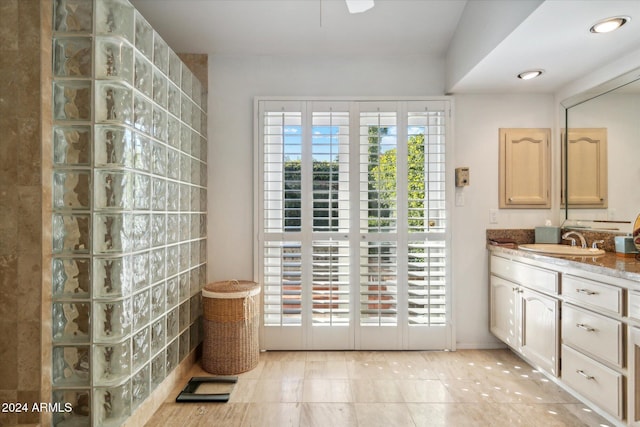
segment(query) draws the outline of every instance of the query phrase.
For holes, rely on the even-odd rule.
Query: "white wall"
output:
[[[401,56],[389,58],[365,57],[345,57],[227,56],[211,55],[209,59],[209,99],[208,122],[209,147],[208,164],[208,275],[209,281],[236,278],[249,279],[253,277],[253,100],[255,96],[400,96],[441,95],[444,90],[444,60],[418,56]]]
[[[556,124],[554,100],[552,95],[517,94],[513,95],[456,95],[455,100],[455,144],[454,167],[468,166],[470,170],[470,186],[463,188],[464,206],[453,206],[453,253],[454,261],[453,272],[457,341],[458,348],[479,348],[496,346],[498,342],[488,330],[488,260],[486,248],[486,228],[530,228],[544,224],[545,219],[550,218],[556,223],[557,209],[504,209],[499,211],[497,224],[490,224],[489,209],[498,209],[498,170],[499,158],[498,129],[516,127],[552,128],[552,140],[557,144],[554,128]],[[553,149],[553,157],[560,151]]]
[[[208,279],[251,278],[253,274],[253,96],[399,96],[442,95],[444,91],[443,60],[420,57],[371,58],[323,57],[253,57],[212,55],[209,64],[209,124]],[[485,247],[485,228],[518,228],[538,225],[553,214],[548,210],[504,210],[500,212],[498,224],[489,225],[489,209],[498,207],[498,127],[555,127],[555,108],[552,95],[463,95],[455,97],[455,147],[453,165],[471,167],[471,186],[464,189],[465,206],[453,208],[453,271],[457,340],[459,348],[491,347],[498,345],[488,330],[488,312],[487,255]]]

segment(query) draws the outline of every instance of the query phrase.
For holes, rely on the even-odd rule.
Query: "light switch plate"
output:
[[[455,169],[455,186],[457,187],[461,187],[468,186],[470,183],[470,178],[469,167],[460,167]]]

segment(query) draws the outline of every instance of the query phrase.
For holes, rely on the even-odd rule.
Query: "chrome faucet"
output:
[[[587,245],[585,237],[580,233],[576,231],[570,231],[562,235],[562,239],[565,240],[571,240],[571,246],[576,246],[576,240],[570,236],[574,235],[578,237],[580,240],[582,249],[586,249]]]

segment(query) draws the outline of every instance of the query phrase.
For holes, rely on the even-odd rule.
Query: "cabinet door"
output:
[[[569,208],[606,208],[608,203],[608,177],[607,154],[607,128],[602,128],[569,128],[565,155],[563,145],[563,159],[566,155],[567,190]],[[561,162],[564,170],[565,162]]]
[[[540,368],[553,375],[558,377],[559,345],[559,304],[558,300],[527,289],[521,289],[520,295],[522,307],[522,326],[521,351],[524,356]]]
[[[518,285],[498,277],[491,275],[490,294],[490,330],[495,336],[513,348],[518,350],[520,342],[520,314],[519,299],[517,291]]]
[[[640,393],[637,392],[640,385],[640,328],[631,326],[628,330],[629,345],[628,343],[628,358],[629,372],[627,385],[628,397],[628,421],[630,426],[636,427],[640,426]]]
[[[550,208],[550,202],[550,129],[499,129],[500,143],[500,180],[499,184],[500,198],[500,208]]]

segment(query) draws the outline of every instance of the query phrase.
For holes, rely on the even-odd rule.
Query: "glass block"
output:
[[[131,292],[132,271],[131,258],[127,257],[108,258],[100,257],[96,257],[93,261],[93,296],[98,299],[103,298],[115,298],[129,296]]]
[[[167,181],[167,211],[178,211],[180,206],[179,191],[180,186],[177,182],[171,181]]]
[[[156,103],[165,108],[167,107],[167,79],[165,75],[154,69],[153,78],[153,99]]]
[[[54,120],[87,121],[91,119],[91,82],[87,81],[55,81],[53,84],[53,116]]]
[[[187,329],[180,335],[179,340],[179,360],[182,361],[189,354],[190,350],[190,337],[189,330]]]
[[[167,133],[167,143],[176,149],[180,149],[180,138],[181,126],[180,121],[169,114],[168,118]]]
[[[201,206],[203,211],[206,211],[207,201],[207,192],[206,188],[200,188],[200,206]]]
[[[146,59],[141,55],[137,54],[135,56],[135,63],[134,84],[135,88],[139,90],[147,96],[151,97],[153,92],[153,77],[152,79],[153,68],[152,64]]]
[[[177,307],[166,314],[166,338],[168,342],[172,340],[178,336],[179,332],[179,307]]]
[[[165,286],[164,282],[162,282],[152,287],[151,292],[151,318],[154,319],[158,318],[165,310]]]
[[[64,253],[89,253],[89,235],[91,224],[89,215],[72,215],[54,214],[52,220],[52,241],[53,251],[55,254]]]
[[[141,170],[145,171],[149,171],[150,167],[151,147],[151,143],[149,139],[138,133],[135,133],[134,138],[134,150],[135,154],[134,159],[134,164],[135,168]]]
[[[166,206],[167,198],[166,200],[167,185],[165,180],[160,178],[152,177],[152,195],[151,204],[153,211],[162,211],[166,210]]]
[[[191,175],[188,180],[189,183],[196,185],[202,185],[200,182],[200,162],[195,159],[191,159]]]
[[[207,163],[207,151],[208,147],[207,146],[207,142],[206,138],[202,137],[200,143],[200,158],[203,162]],[[201,181],[204,182],[206,181]]]
[[[205,263],[207,260],[206,253],[207,255],[207,243],[206,239],[202,239],[204,240],[200,240],[199,245],[200,243],[200,263]],[[201,278],[201,283],[205,281],[206,281],[206,274],[204,279]]]
[[[199,159],[200,155],[201,149],[200,150],[201,137],[197,132],[193,131],[191,133],[191,154],[195,159]]]
[[[133,53],[132,47],[121,39],[113,37],[102,37],[98,36],[95,40],[96,45],[94,78],[101,79],[115,78],[132,83],[134,66]]]
[[[53,132],[54,156],[54,165],[57,166],[63,165],[78,166],[90,165],[91,135],[91,126],[54,126]]]
[[[183,64],[182,71],[182,79],[180,87],[184,93],[185,94],[189,97],[191,97],[192,91],[192,81],[193,75],[191,71],[187,66]]]
[[[157,283],[165,278],[165,248],[161,248],[150,251],[149,259],[150,267],[150,275],[151,283]]]
[[[52,402],[57,408],[61,408],[61,411],[53,412],[52,417],[51,424],[56,427],[78,426],[87,427],[91,426],[91,410],[90,391],[87,389],[73,389],[69,390],[61,389],[57,389],[52,392]]]
[[[200,342],[199,323],[192,323],[190,326],[189,330],[190,340],[189,338],[190,344],[190,351],[194,350],[196,347]]]
[[[190,236],[190,215],[188,214],[181,214],[180,217],[180,240],[184,242],[184,241],[189,240]],[[181,259],[181,265],[183,265],[182,258]],[[187,249],[186,253],[188,256],[188,251]],[[183,250],[181,245],[181,251]]]
[[[181,134],[180,138],[181,142],[181,150],[185,153],[190,154],[191,152],[191,135],[192,131],[191,130],[188,126],[184,125],[183,125],[181,129]]]
[[[168,111],[172,114],[178,118],[180,118],[181,104],[181,94],[179,88],[173,84],[169,83],[167,87],[167,101]]]
[[[189,272],[185,272],[179,275],[180,302],[183,303],[189,298],[190,294],[190,276]],[[180,324],[181,325],[180,330],[184,329],[184,321],[188,321],[188,314],[186,320],[181,317]],[[181,307],[181,311],[183,310]]]
[[[53,298],[87,299],[90,295],[91,271],[91,264],[89,258],[70,258],[62,259],[54,258],[52,261],[52,278]]]
[[[87,37],[55,37],[53,43],[53,72],[55,77],[91,77],[92,69],[92,47],[91,38]]]
[[[54,171],[53,176],[52,190],[53,200],[53,207],[56,209],[80,209],[87,210],[90,206],[90,171],[85,171],[76,170],[72,171]]]
[[[190,311],[191,315],[191,322],[193,322],[198,315],[198,311],[194,310],[193,302],[193,298],[200,290],[200,279],[199,275],[201,271],[197,268],[192,268],[189,272],[189,294],[191,297],[191,307]]]
[[[94,157],[96,166],[110,166],[133,167],[134,163],[134,149],[132,131],[124,127],[120,126],[95,125],[95,153]]]
[[[181,153],[180,156],[180,181],[185,182],[189,182],[191,179],[191,157]]]
[[[192,102],[191,105],[191,110],[192,114],[191,123],[192,128],[197,131],[200,131],[201,127],[201,114],[200,110],[196,104]]]
[[[148,252],[133,255],[133,290],[134,292],[144,288],[149,285],[148,264]]]
[[[115,209],[120,210],[131,209],[133,206],[133,184],[132,175],[130,172],[119,170],[111,170],[95,169],[94,204],[95,209]]]
[[[95,81],[95,121],[105,123],[109,122],[114,123],[129,124],[133,124],[132,97],[132,89],[120,83],[108,81]]]
[[[128,381],[124,384],[119,386],[109,387],[98,387],[93,390],[93,425],[102,427],[121,426],[131,412],[131,387]]]
[[[54,386],[89,386],[90,382],[89,374],[90,372],[90,355],[89,346],[54,346],[52,353],[52,380]]]
[[[177,245],[167,247],[166,252],[166,273],[167,277],[173,276],[178,273],[179,269],[179,246]]]
[[[162,176],[166,176],[167,170],[167,149],[165,145],[159,142],[153,141],[152,146],[151,160],[152,166],[151,164],[152,173]]]
[[[201,107],[202,97],[202,86],[199,80],[194,76],[192,79],[192,90],[191,97],[195,104],[199,107]]]
[[[136,11],[135,16],[135,45],[138,50],[142,53],[151,61],[153,57],[153,29],[140,13]]]
[[[199,241],[198,241],[193,240],[190,244],[191,248],[190,249],[190,266],[195,266],[199,264],[199,260],[200,256],[199,251]],[[194,222],[197,224],[197,217]],[[196,278],[196,283],[197,281],[197,276]]]
[[[207,127],[207,115],[205,112],[201,112],[200,115],[201,116],[200,121],[200,128],[199,130],[200,134],[206,137],[208,132]]]
[[[166,243],[166,218],[164,214],[154,214],[151,218],[151,241],[152,247],[155,247],[163,245]]]
[[[161,141],[167,141],[167,114],[164,109],[153,105],[152,116],[152,135],[156,138]]]
[[[132,376],[131,382],[132,386],[132,407],[135,408],[147,398],[149,394],[150,372],[150,364],[149,363]]]
[[[182,62],[177,54],[173,50],[169,49],[169,54],[168,52],[169,60],[169,71],[168,75],[172,82],[179,86],[181,82],[181,74]]]
[[[193,186],[191,187],[190,188],[190,196],[191,208],[190,206],[191,211],[195,212],[199,212],[204,210],[200,205],[200,200],[199,196],[200,192],[200,188],[198,187]]]
[[[179,216],[174,214],[167,214],[167,244],[177,243],[179,239],[180,228],[179,221]],[[177,261],[177,256],[175,258]],[[169,258],[169,255],[166,256]]]
[[[149,360],[150,348],[150,339],[149,328],[145,328],[133,336],[132,343],[133,366],[135,370],[136,369],[145,364]]]
[[[152,103],[145,98],[141,96],[136,95],[134,98],[134,127],[140,131],[147,134],[151,134],[152,128]]]
[[[190,222],[190,239],[198,239],[200,232],[200,214],[192,214]],[[192,265],[198,263],[193,261],[193,255],[198,253],[198,249],[194,250],[192,242],[191,256],[192,254]],[[193,242],[196,244],[199,242]]]
[[[131,332],[131,313],[132,307],[130,299],[124,299],[108,302],[93,302],[95,323],[93,327],[94,337],[94,342],[101,343],[115,342],[127,337]]]
[[[180,340],[176,339],[167,346],[166,351],[166,375],[168,375],[176,368],[178,364],[179,350],[179,341]]]
[[[128,0],[96,0],[96,32],[99,34],[109,34],[124,36],[128,41],[133,42],[134,24],[134,9]]]
[[[151,388],[154,389],[161,384],[165,377],[165,352],[163,351],[158,354],[151,362]],[[164,338],[163,341],[164,344]]]
[[[150,294],[148,290],[135,294],[132,298],[133,314],[132,319],[133,317],[133,328],[134,332],[139,330],[149,322],[150,317]]]
[[[142,250],[150,248],[150,238],[149,234],[150,226],[150,219],[149,215],[137,214],[139,215],[134,215],[133,222],[134,227],[133,232],[133,245],[134,250]]]
[[[206,265],[207,264],[203,264],[198,267],[200,280],[201,287],[201,291],[207,282]]]
[[[187,184],[180,184],[180,211],[187,212],[191,210],[190,202],[191,200],[191,187]]]
[[[165,341],[165,330],[166,322],[165,318],[161,318],[152,324],[151,329],[151,353],[154,354],[164,347]]]
[[[130,215],[122,214],[95,214],[93,239],[94,237],[94,252],[98,254],[101,253],[117,253],[130,252],[132,249],[131,231],[133,226],[133,220]]]
[[[54,9],[53,13],[54,17],[53,30],[60,32],[81,32],[92,33],[93,3],[85,0],[56,0],[54,3]]]
[[[92,370],[93,382],[95,386],[107,386],[117,384],[130,375],[131,367],[131,339],[127,339],[122,342],[105,345],[105,344],[93,345],[93,363]]]
[[[150,202],[151,194],[151,179],[148,175],[138,174],[133,173],[133,193],[134,209],[139,210],[146,210],[150,208],[151,200]]]
[[[180,153],[176,150],[169,148],[167,150],[167,177],[173,179],[179,179],[180,173]],[[177,198],[177,193],[175,195]]]
[[[153,57],[153,62],[164,74],[168,74],[168,46],[162,38],[158,34],[154,32],[153,49],[154,52]]]
[[[54,302],[52,305],[52,333],[54,342],[85,343],[89,343],[90,308],[90,304],[85,302]]]
[[[176,306],[179,302],[179,286],[177,277],[174,277],[167,280],[166,285],[166,306],[168,310]]]
[[[192,124],[192,119],[191,102],[189,98],[183,93],[181,97],[181,120],[190,127]]]

